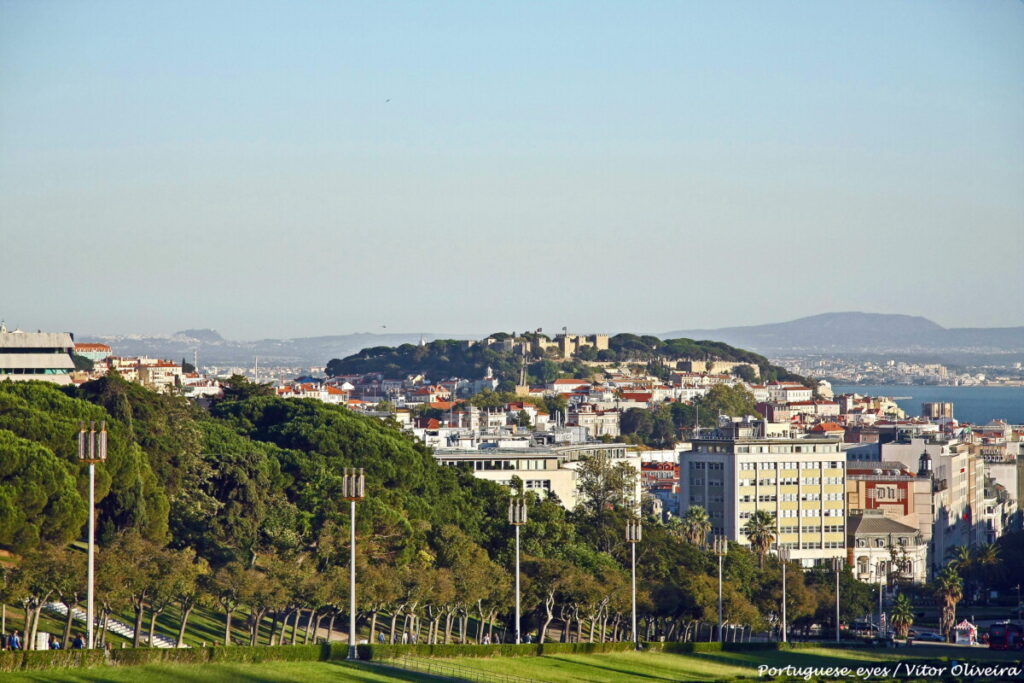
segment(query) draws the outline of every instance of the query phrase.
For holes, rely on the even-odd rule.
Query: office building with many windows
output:
[[[756,510],[772,513],[777,523],[777,542],[790,549],[792,559],[809,567],[837,556],[846,558],[845,483],[845,456],[837,439],[819,438],[763,438],[759,423],[735,423],[693,440],[691,450],[679,454],[680,470],[679,513],[683,514],[690,506],[701,506],[707,510],[715,533],[745,545],[749,544],[742,528]]]

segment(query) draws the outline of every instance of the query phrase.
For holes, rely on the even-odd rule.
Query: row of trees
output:
[[[347,608],[348,507],[340,496],[343,468],[364,467],[368,490],[358,520],[361,628],[375,637],[450,642],[501,636],[510,622],[513,537],[505,519],[509,491],[460,469],[439,467],[429,451],[392,424],[313,401],[276,399],[258,386],[238,381],[225,400],[206,410],[110,377],[72,389],[37,383],[0,384],[0,546],[16,554],[5,573],[4,601],[27,607],[27,630],[31,632],[46,601],[82,602],[82,551],[66,549],[84,531],[86,482],[74,448],[79,420],[108,420],[110,459],[97,468],[99,529],[98,609],[134,622],[137,645],[160,624],[186,639],[191,630],[230,644],[242,630],[250,643],[304,642],[330,631]],[[556,500],[532,498],[529,522],[522,529],[525,625],[539,636],[590,640],[626,637],[629,553],[623,531],[629,512],[630,474],[616,464],[594,459],[580,467],[582,505],[569,512]],[[697,508],[668,526],[648,518],[637,558],[645,633],[683,638],[696,620],[713,621],[717,614],[717,559],[704,547],[709,523]],[[782,565],[768,552],[771,542],[751,522],[751,549],[733,544],[724,560],[726,620],[762,629],[778,623]],[[835,589],[829,573],[792,571],[788,587],[788,612],[797,627],[830,622]],[[861,617],[871,609],[871,589],[843,573],[844,617]],[[219,613],[220,636],[210,632],[209,613]],[[200,630],[189,625],[200,607],[205,616]]]

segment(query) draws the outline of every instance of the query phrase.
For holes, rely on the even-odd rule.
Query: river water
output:
[[[959,421],[982,425],[993,419],[1002,419],[1012,424],[1024,424],[1024,387],[984,386],[918,386],[896,385],[833,385],[834,394],[857,393],[863,395],[897,397],[896,403],[911,417],[921,414],[921,402],[954,402],[954,417]]]

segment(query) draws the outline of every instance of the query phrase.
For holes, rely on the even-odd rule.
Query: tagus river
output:
[[[863,395],[897,397],[896,403],[910,416],[920,415],[922,402],[954,402],[954,417],[959,421],[982,425],[993,419],[1002,419],[1012,424],[1024,424],[1024,387],[996,386],[918,386],[896,385],[833,385],[834,394],[855,393]]]

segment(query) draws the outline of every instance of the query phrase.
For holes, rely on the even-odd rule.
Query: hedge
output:
[[[320,661],[342,658],[347,654],[347,646],[338,647],[325,644],[261,647],[236,646],[228,647],[183,648],[125,648],[112,650],[108,653],[101,650],[70,650],[0,651],[0,672],[86,667],[107,665],[122,666],[135,666],[156,663],[181,664],[201,664],[211,662],[256,663],[267,661]]]

